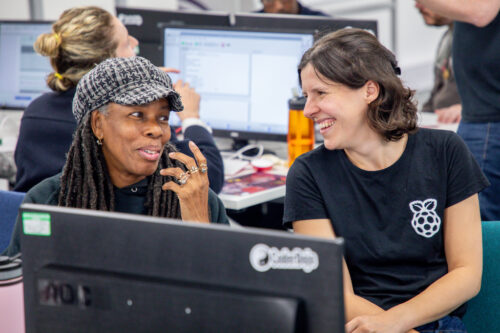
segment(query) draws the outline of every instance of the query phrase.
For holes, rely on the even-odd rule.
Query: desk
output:
[[[264,173],[256,173],[250,170],[239,174],[238,176],[227,179],[223,189],[219,196],[223,203],[226,209],[240,210],[252,206],[260,204],[284,197],[286,188],[284,183],[286,174],[283,170],[275,170]],[[248,191],[245,191],[245,186],[248,186]]]
[[[436,113],[426,112],[419,112],[418,117],[418,126],[426,128],[433,128],[437,129],[448,130],[456,132],[458,128],[459,123],[450,123],[452,124],[438,122]]]

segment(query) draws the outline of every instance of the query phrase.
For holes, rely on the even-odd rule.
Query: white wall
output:
[[[28,0],[18,0],[14,1],[4,0],[0,0],[0,19],[7,19],[11,20],[14,19],[25,20],[30,18],[29,5]]]

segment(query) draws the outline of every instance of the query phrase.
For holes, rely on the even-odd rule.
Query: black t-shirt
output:
[[[500,12],[495,19],[485,27],[477,27],[471,24],[460,22],[455,23],[453,42],[453,66],[460,96],[462,101],[462,122],[500,122]]]
[[[311,219],[330,219],[336,235],[345,239],[345,257],[350,273],[355,293],[386,309],[406,301],[419,293],[447,272],[442,229],[445,208],[457,203],[480,191],[489,184],[473,157],[461,139],[454,132],[437,130],[420,129],[416,134],[410,135],[404,153],[391,167],[377,171],[365,171],[353,165],[342,150],[328,150],[323,146],[299,157],[292,166],[287,177],[284,223],[290,227],[290,222]],[[460,316],[465,310],[460,309],[454,312]]]

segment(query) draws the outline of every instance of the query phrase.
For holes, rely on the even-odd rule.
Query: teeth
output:
[[[319,124],[320,129],[323,129],[331,126],[334,125],[335,122],[333,121],[326,121]]]
[[[149,154],[153,154],[157,152],[149,150],[144,150],[145,152]]]

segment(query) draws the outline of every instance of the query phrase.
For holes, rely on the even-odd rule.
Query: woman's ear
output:
[[[93,133],[97,139],[101,140],[103,137],[103,131],[102,126],[103,118],[103,114],[97,110],[91,112],[91,125]]]
[[[365,84],[365,97],[367,104],[369,104],[378,98],[380,90],[380,87],[378,83],[374,81],[370,80],[368,80]]]

